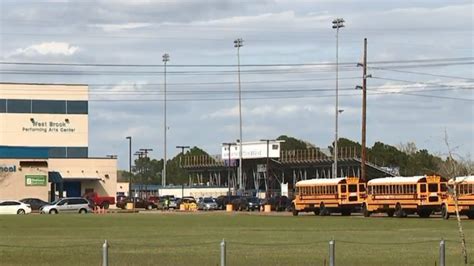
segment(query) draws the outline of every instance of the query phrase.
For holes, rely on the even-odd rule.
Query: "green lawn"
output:
[[[219,243],[224,237],[228,242],[228,265],[324,265],[328,252],[328,242],[333,236],[336,241],[336,265],[434,265],[438,257],[438,247],[440,238],[447,239],[447,265],[461,265],[461,253],[459,247],[456,220],[408,218],[402,219],[380,217],[366,218],[361,217],[269,216],[219,213],[193,214],[156,214],[65,215],[55,215],[0,216],[0,265],[101,265],[101,245],[106,238],[110,244],[110,265],[219,265]],[[463,220],[469,251],[471,252],[470,263],[474,265],[474,221]]]

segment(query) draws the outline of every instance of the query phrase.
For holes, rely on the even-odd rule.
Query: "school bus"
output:
[[[323,179],[313,179],[300,181],[295,184],[296,188],[296,196],[292,203],[293,216],[297,216],[299,212],[313,212],[317,215],[325,216],[334,213],[340,213],[343,215],[349,215],[353,212],[359,212],[366,195],[365,183],[361,183],[358,177],[343,177],[345,178]]]
[[[442,203],[447,196],[446,180],[438,176],[428,176],[401,177],[389,177],[373,179],[367,183],[367,189],[368,195],[362,209],[365,217],[369,216],[373,213],[385,213],[390,217],[394,216],[399,217],[405,217],[409,214],[417,213],[420,217],[425,218],[429,217],[434,211],[440,211]]]
[[[458,199],[458,208],[460,215],[466,215],[470,219],[474,219],[474,176],[463,176],[459,177],[456,177],[455,181],[452,179],[448,181],[448,186],[452,192],[454,190],[454,186],[456,186],[457,195]],[[442,217],[447,220],[451,214],[455,214],[456,208],[455,209],[454,195],[449,192],[448,196],[443,203],[441,210]]]

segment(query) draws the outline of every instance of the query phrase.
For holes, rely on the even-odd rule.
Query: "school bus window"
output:
[[[440,187],[441,192],[446,192],[447,191],[447,187],[446,183],[442,183],[441,182]]]
[[[438,184],[436,183],[430,183],[432,184],[428,184],[428,192],[438,192]]]
[[[341,193],[346,193],[347,189],[347,186],[345,185],[341,185]]]
[[[420,191],[421,193],[425,193],[426,191],[426,184],[420,184]]]
[[[348,190],[349,188],[349,192],[357,192],[357,185],[353,184],[350,184]]]
[[[366,190],[364,184],[359,184],[359,192],[365,192]]]

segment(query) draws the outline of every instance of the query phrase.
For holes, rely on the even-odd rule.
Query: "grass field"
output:
[[[328,252],[328,242],[333,236],[336,241],[336,265],[435,265],[438,255],[439,240],[443,238],[447,240],[447,265],[461,265],[462,261],[459,247],[456,220],[452,220],[410,218],[402,219],[380,217],[368,218],[359,217],[272,216],[219,213],[192,214],[155,214],[66,215],[55,215],[0,216],[0,265],[101,265],[101,246],[105,238],[110,242],[110,265],[219,265],[219,243],[224,237],[228,243],[228,265],[324,265]],[[470,263],[474,265],[474,221],[465,220],[464,224],[468,247],[471,253]]]

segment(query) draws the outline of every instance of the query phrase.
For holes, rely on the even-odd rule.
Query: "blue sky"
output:
[[[244,39],[241,55],[241,64],[279,64],[324,63],[320,66],[290,67],[281,66],[267,67],[268,73],[254,73],[256,68],[243,67],[242,79],[243,101],[243,141],[273,138],[283,134],[294,136],[326,148],[333,140],[334,122],[335,67],[323,64],[335,62],[335,33],[330,22],[337,17],[344,17],[347,26],[340,31],[340,62],[361,62],[364,37],[368,38],[368,66],[371,62],[459,58],[466,60],[420,66],[407,68],[407,64],[395,64],[395,70],[368,69],[374,78],[368,80],[368,145],[380,141],[394,145],[411,141],[435,154],[445,154],[444,133],[448,132],[450,143],[461,156],[468,156],[474,152],[474,109],[472,85],[474,74],[472,65],[473,49],[473,5],[471,1],[289,1],[283,0],[239,1],[235,0],[185,1],[65,1],[19,1],[5,0],[0,2],[1,21],[0,61],[39,62],[136,64],[162,64],[161,57],[165,52],[170,54],[168,82],[168,144],[169,158],[177,153],[176,145],[200,146],[214,154],[220,152],[220,143],[238,139],[237,78],[234,68],[177,68],[172,65],[204,64],[236,64],[236,52],[232,41],[240,37]],[[163,157],[163,136],[162,67],[148,68],[103,68],[16,66],[1,65],[3,71],[21,69],[76,72],[68,75],[10,74],[0,73],[0,81],[79,83],[90,84],[90,156],[119,155],[119,167],[126,167],[128,147],[124,136],[132,135],[134,139],[134,149],[153,148],[152,156]],[[361,83],[361,69],[350,66],[340,68],[340,108],[345,110],[340,117],[340,136],[360,141],[361,102],[360,91],[350,90]],[[399,94],[410,91],[421,96]],[[289,90],[276,93],[263,90]],[[156,72],[148,75],[133,72]],[[77,71],[87,71],[78,76]]]

